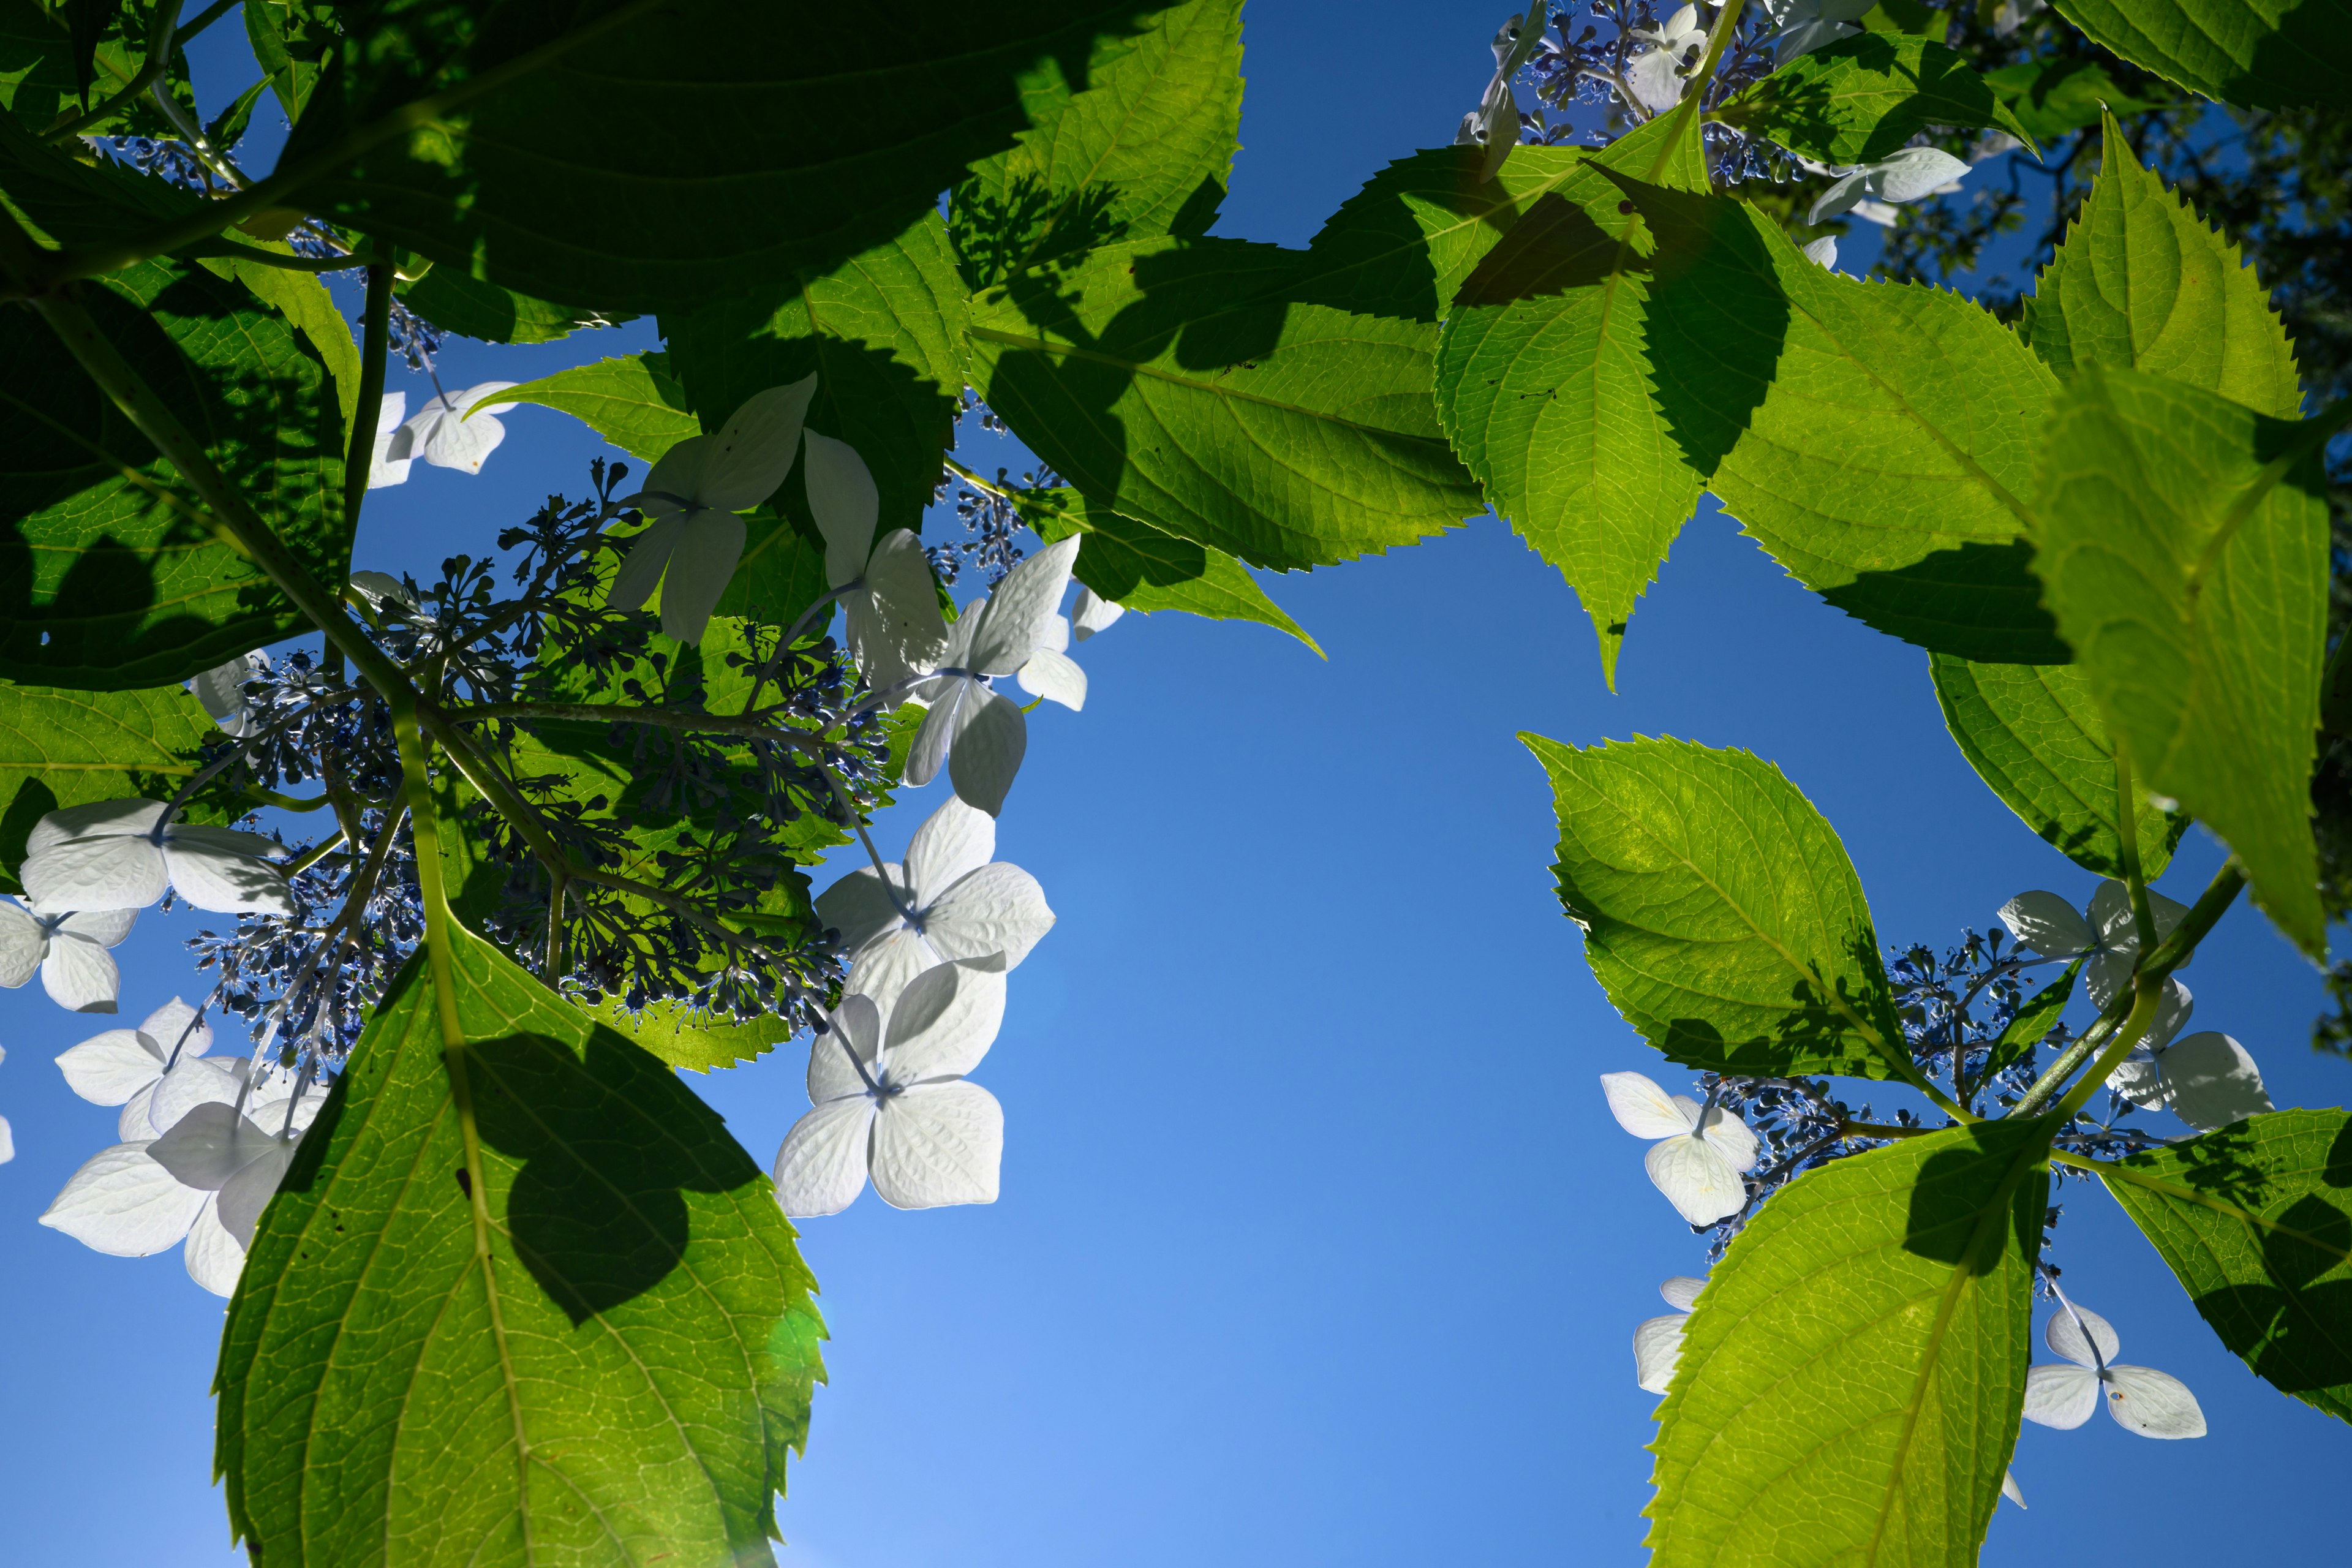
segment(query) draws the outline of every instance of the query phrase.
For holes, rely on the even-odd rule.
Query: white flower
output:
[[[698,643],[741,556],[748,531],[739,513],[768,500],[785,479],[799,451],[802,424],[817,380],[813,374],[792,385],[769,388],[746,400],[717,434],[690,437],[675,445],[656,462],[634,502],[648,519],[614,579],[607,602],[615,609],[636,609],[661,585],[663,631],[679,642]]]
[[[2047,8],[2047,0],[2002,0],[1995,9],[1992,26],[1996,37],[2005,39],[2014,35],[2023,23]]]
[[[1003,963],[994,955],[939,965],[909,983],[889,1011],[886,1041],[882,1012],[865,995],[847,996],[813,1045],[806,1085],[814,1108],[787,1133],[772,1173],[779,1203],[792,1218],[837,1214],[857,1197],[869,1174],[883,1201],[902,1209],[996,1201],[1003,1142],[1003,1114],[992,1095],[964,1079],[987,1053],[1001,1025],[1006,993]]]
[[[416,593],[405,583],[384,573],[374,571],[358,571],[351,574],[350,584],[381,617],[388,613],[414,616],[422,612]],[[385,610],[387,604],[395,607],[392,613]]]
[[[938,665],[948,646],[948,630],[940,614],[933,574],[919,541],[909,530],[895,530],[878,542],[873,537],[878,516],[878,494],[866,464],[850,445],[808,430],[804,476],[810,507],[825,542],[828,587],[843,595],[849,650],[872,689],[882,690]]]
[[[2022,147],[2024,143],[2017,135],[2005,131],[1987,131],[1972,143],[1967,155],[1968,162],[1972,164],[1980,163]]]
[[[150,1104],[170,1065],[175,1070],[204,1057],[213,1045],[213,1033],[196,1010],[176,996],[135,1027],[109,1030],[68,1049],[55,1059],[75,1094],[94,1104],[122,1107],[117,1134],[124,1142],[152,1138],[170,1125],[150,1121]]]
[[[1071,704],[1071,691],[1083,702],[1084,675],[1054,647],[1058,609],[1081,539],[1076,534],[1042,549],[1014,568],[987,600],[972,602],[952,628],[940,672],[915,691],[929,707],[908,754],[904,777],[914,786],[928,784],[952,755],[951,776],[956,795],[992,816],[1000,811],[1026,749],[1025,717],[1019,706],[989,688],[987,678],[1022,673],[1031,691]],[[1027,667],[1037,665],[1035,681]]]
[[[1622,1072],[1601,1075],[1612,1110],[1623,1128],[1634,1136],[1656,1141],[1645,1158],[1645,1169],[1655,1185],[1694,1226],[1706,1225],[1738,1213],[1747,1201],[1741,1174],[1755,1164],[1758,1141],[1741,1120],[1720,1107],[1706,1106],[1683,1096],[1669,1096],[1643,1074]]]
[[[2059,894],[2037,890],[2020,894],[2002,907],[1997,917],[2021,946],[2043,957],[2070,958],[2089,953],[2084,974],[2086,990],[2095,1005],[2104,1012],[2118,992],[2127,987],[2140,953],[2137,927],[2131,910],[2127,885],[2109,879],[2095,891],[2085,914],[2080,914]],[[2168,936],[2187,912],[2187,907],[2151,889],[2147,895],[2159,942]]]
[[[255,726],[243,689],[247,681],[269,669],[271,662],[265,651],[255,650],[200,674],[186,684],[210,719],[229,737],[241,739],[252,734]]]
[[[1969,172],[1969,164],[1935,147],[1905,148],[1882,161],[1836,170],[1840,177],[1815,201],[1805,220],[1811,226],[1852,209],[1868,196],[1899,205],[1957,187],[1957,182]]]
[[[1633,1340],[1638,1387],[1658,1395],[1666,1393],[1678,1362],[1687,1315],[1706,1281],[1689,1277],[1675,1277],[1664,1281],[1659,1293],[1676,1312],[1646,1320],[1636,1328]]]
[[[382,396],[367,486],[371,489],[406,482],[414,458],[414,434],[403,426],[406,401],[404,392],[392,392]]]
[[[1807,259],[1829,270],[1835,271],[1837,254],[1836,237],[1827,236],[1811,241],[1802,247],[1802,253]]]
[[[0,986],[14,989],[27,984],[37,966],[46,990],[54,1001],[69,1011],[107,1014],[115,1012],[121,977],[116,964],[105,950],[120,944],[127,936],[138,913],[134,909],[43,915],[29,909],[22,900],[0,901]]]
[[[0,1117],[0,1163],[9,1163],[15,1156],[12,1130],[5,1117]],[[0,1061],[5,1061],[5,1048],[0,1048]]]
[[[2168,978],[2148,1032],[2109,1079],[2114,1091],[2147,1110],[2169,1110],[2198,1131],[2210,1131],[2274,1109],[2251,1055],[2232,1037],[2216,1031],[2203,1031],[2175,1041],[2174,1037],[2188,1018],[2193,1005],[2189,991],[2179,981]]]
[[[910,837],[904,866],[888,865],[889,884],[870,866],[844,876],[814,901],[819,919],[839,930],[856,965],[848,987],[887,1006],[914,976],[943,962],[1000,953],[1005,970],[1016,968],[1056,920],[1034,878],[1017,866],[994,861],[995,823],[993,817],[951,795]]]
[[[1765,12],[1776,28],[1775,63],[1784,64],[1836,39],[1854,35],[1862,31],[1855,24],[1876,4],[1876,0],[1766,0]]]
[[[132,798],[70,807],[49,813],[33,827],[19,874],[33,910],[132,910],[155,903],[169,887],[195,908],[219,912],[294,913],[286,879],[266,860],[285,856],[284,847],[261,835],[229,828],[168,822],[163,802]]]
[[[1123,605],[1100,598],[1090,587],[1081,584],[1073,602],[1070,618],[1076,640],[1081,643],[1099,632],[1106,630],[1127,612]]]
[[[385,485],[406,479],[408,463],[419,458],[434,466],[478,474],[486,458],[504,440],[504,426],[495,416],[518,406],[510,403],[482,405],[483,398],[518,384],[505,380],[482,383],[453,395],[436,394],[420,412],[388,437],[379,434],[380,455],[388,474],[396,469],[400,479],[386,478]],[[404,406],[404,395],[397,395],[397,406]]]
[[[1519,139],[1521,121],[1510,82],[1526,17],[1515,14],[1495,35],[1491,46],[1496,67],[1477,109],[1465,115],[1457,129],[1456,144],[1484,144],[1488,152],[1482,161],[1481,184],[1493,177]]]
[[[2112,1363],[2120,1343],[2111,1326],[2101,1317],[2059,1295],[2060,1306],[2047,1324],[2044,1339],[2050,1350],[2074,1364],[2040,1364],[2030,1369],[2023,1409],[2024,1418],[2053,1428],[2074,1429],[2088,1420],[2104,1390],[2110,1415],[2127,1429],[2144,1436],[2172,1439],[2203,1436],[2207,1426],[2193,1394],[2177,1379],[2153,1369]]]
[[[2021,1510],[2027,1508],[2022,1493],[2011,1472],[2005,1468],[2001,1487],[2001,1495],[2011,1501]]]
[[[1656,29],[1631,27],[1628,35],[1651,46],[1644,53],[1633,59],[1625,68],[1626,79],[1638,101],[1653,115],[1666,111],[1678,102],[1688,82],[1680,71],[1698,59],[1707,41],[1707,33],[1695,5],[1685,5]]]

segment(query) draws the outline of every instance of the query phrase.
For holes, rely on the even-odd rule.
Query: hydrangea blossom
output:
[[[13,1133],[7,1120],[0,1116],[0,1164],[8,1163],[14,1159]],[[5,1062],[5,1048],[0,1048],[0,1062]]]
[[[1636,1072],[1601,1075],[1611,1109],[1622,1127],[1635,1137],[1655,1140],[1644,1161],[1651,1180],[1692,1226],[1706,1226],[1738,1213],[1746,1204],[1746,1186],[1740,1176],[1756,1163],[1758,1142],[1744,1121],[1721,1107],[1666,1094],[1655,1082]]]
[[[840,1212],[858,1196],[869,1176],[883,1201],[902,1209],[996,1201],[1003,1133],[1002,1108],[989,1092],[965,1079],[994,1042],[1006,1000],[1003,960],[992,955],[941,964],[916,977],[885,1015],[868,996],[848,995],[813,1044],[806,1084],[814,1108],[787,1133],[772,1172],[779,1203],[791,1218],[814,1217]]]
[[[904,864],[860,868],[839,879],[814,900],[818,916],[842,933],[845,952],[855,961],[850,987],[886,1005],[917,975],[940,963],[999,953],[1006,971],[1017,967],[1056,920],[1034,878],[1017,866],[993,860],[996,825],[993,817],[951,795],[912,834]]]
[[[1127,612],[1125,605],[1099,597],[1091,587],[1081,584],[1074,599],[1069,619],[1075,639],[1082,643],[1097,633],[1106,630]]]
[[[206,713],[226,736],[243,740],[254,732],[254,721],[247,702],[244,689],[247,682],[270,669],[270,661],[266,652],[257,649],[201,673],[186,684]]]
[[[1525,17],[1515,14],[1495,35],[1491,47],[1496,67],[1476,110],[1465,114],[1457,129],[1456,144],[1483,144],[1488,151],[1482,163],[1481,182],[1491,179],[1519,138],[1520,117],[1510,80]]]
[[[495,416],[518,406],[512,403],[485,404],[485,398],[519,384],[494,380],[477,384],[456,394],[436,394],[418,414],[387,433],[380,413],[375,464],[372,464],[370,489],[405,481],[411,462],[420,459],[436,466],[475,474],[504,438],[504,426]],[[395,413],[405,406],[404,394],[394,394],[384,401]]]
[[[2023,1412],[2025,1419],[2060,1429],[2074,1429],[2086,1422],[2105,1394],[2108,1410],[2118,1424],[2141,1436],[2169,1440],[2204,1436],[2206,1422],[2192,1393],[2176,1378],[2155,1369],[2114,1363],[2120,1340],[2105,1319],[2059,1294],[2059,1306],[2046,1326],[2044,1339],[2050,1350],[2072,1364],[2036,1364],[2029,1373]]]
[[[828,586],[841,597],[847,622],[847,646],[867,684],[877,690],[898,685],[911,676],[935,668],[948,648],[949,633],[939,608],[933,575],[922,547],[911,531],[897,529],[877,542],[873,536],[878,517],[878,492],[865,460],[848,444],[810,430],[804,434],[807,490],[811,510],[825,540]]]
[[[1057,612],[1081,539],[1075,535],[1045,547],[1018,565],[985,601],[973,601],[951,629],[940,672],[917,688],[915,695],[929,707],[908,754],[905,775],[911,785],[928,784],[947,763],[958,796],[992,816],[999,812],[1025,752],[1026,720],[1020,707],[990,688],[989,678],[1015,674],[1035,662],[1039,671],[1032,690],[1074,706],[1084,700],[1084,675],[1051,645],[1056,638]]]
[[[680,440],[657,461],[634,501],[645,513],[648,525],[635,539],[613,581],[607,603],[615,609],[638,609],[661,587],[663,632],[680,642],[698,643],[740,558],[748,532],[740,512],[767,500],[786,478],[801,447],[802,425],[817,380],[814,375],[756,394],[732,415],[718,433]]]
[[[367,486],[371,489],[405,483],[414,461],[414,437],[404,426],[406,400],[404,392],[385,393],[381,401]]]
[[[268,861],[286,854],[282,845],[257,833],[170,821],[163,803],[133,798],[68,807],[45,815],[27,837],[27,854],[18,872],[33,910],[134,910],[159,901],[168,887],[194,907],[219,912],[251,912],[290,916],[295,912],[286,879]]]
[[[69,1011],[111,1015],[116,1009],[121,974],[108,951],[126,939],[138,914],[134,909],[41,914],[16,900],[0,902],[0,987],[14,989],[25,985],[37,970],[51,999]]]
[[[2109,1079],[2114,1091],[2147,1110],[2169,1110],[2197,1131],[2210,1131],[2274,1109],[2252,1058],[2240,1043],[2226,1034],[2209,1030],[2174,1040],[2194,1005],[2189,992],[2176,979],[2168,979],[2147,1034]]]
[[[1648,1393],[1665,1394],[1677,1364],[1687,1317],[1706,1281],[1692,1277],[1674,1277],[1662,1283],[1659,1293],[1675,1312],[1646,1320],[1635,1329],[1633,1344],[1638,1386]]]
[[[1707,33],[1695,5],[1684,5],[1655,30],[1637,26],[1628,29],[1630,36],[1650,46],[1644,53],[1630,61],[1624,69],[1628,86],[1643,108],[1654,116],[1677,105],[1688,81],[1681,72],[1697,60],[1707,42]]]
[[[154,1137],[159,1130],[149,1119],[150,1103],[168,1070],[204,1058],[214,1043],[213,1032],[198,1012],[176,995],[136,1026],[109,1030],[71,1047],[55,1058],[70,1089],[83,1100],[102,1106],[121,1106],[117,1136],[125,1142]]]
[[[1997,917],[2021,946],[2043,957],[2066,959],[2089,954],[2084,975],[2086,991],[2095,1005],[2104,1012],[2119,991],[2127,987],[2140,954],[2139,936],[2126,884],[2108,879],[2095,890],[2086,910],[2079,914],[2068,901],[2053,892],[2036,890],[2019,894],[2002,907]],[[2168,936],[2187,913],[2187,907],[2152,889],[2147,894],[2159,942]]]
[[[1938,148],[1916,147],[1904,149],[1878,162],[1832,170],[1839,177],[1815,202],[1805,219],[1810,226],[1855,208],[1867,197],[1900,205],[1958,187],[1956,183],[1969,172],[1971,165]]]
[[[1807,259],[1829,270],[1836,270],[1837,245],[1835,236],[1826,236],[1808,243],[1802,248],[1802,253]]]

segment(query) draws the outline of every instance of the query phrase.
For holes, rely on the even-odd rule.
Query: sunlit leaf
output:
[[[668,355],[659,352],[649,352],[573,367],[499,393],[497,403],[536,403],[573,415],[608,442],[650,466],[678,441],[702,433],[701,424],[688,407],[684,392],[668,373]]]
[[[1903,148],[1929,125],[2006,130],[2031,146],[2035,137],[1963,57],[1937,39],[1880,32],[1868,32],[1834,40],[1786,63],[1743,91],[1720,111],[1721,120],[1820,162],[1849,165],[1880,160]]]
[[[2342,0],[2052,0],[2058,12],[2118,57],[2210,99],[2254,109],[2352,102],[2352,8]]]
[[[1077,531],[1086,535],[1072,575],[1104,599],[1139,612],[1175,610],[1209,618],[1251,620],[1286,632],[1320,654],[1315,640],[1270,598],[1244,564],[1233,556],[1174,537],[1104,509],[1088,507],[1075,491],[1064,489],[1044,494],[1031,490],[1023,499],[1023,515],[1043,542],[1052,542]]]

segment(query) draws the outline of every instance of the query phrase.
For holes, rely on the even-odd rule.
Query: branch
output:
[[[457,723],[499,719],[524,721],[558,721],[643,724],[690,732],[722,733],[777,742],[822,756],[827,751],[822,740],[806,732],[780,728],[762,719],[635,706],[575,703],[526,702],[487,704],[454,710],[437,710]]]
[[[71,139],[88,126],[100,123],[131,104],[163,76],[177,47],[176,17],[179,0],[158,0],[157,20],[141,68],[121,89],[97,107],[43,133],[43,140],[54,144]],[[200,17],[194,31],[209,24],[226,5],[218,3]]]

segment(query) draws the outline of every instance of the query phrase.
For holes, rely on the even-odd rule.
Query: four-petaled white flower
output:
[[[1854,208],[1868,197],[1899,205],[1957,187],[1957,182],[1968,174],[1971,165],[1937,148],[1904,148],[1883,161],[1833,170],[1840,177],[1815,201],[1805,220],[1812,226]]]
[[[201,673],[186,684],[205,712],[226,735],[239,740],[253,734],[255,725],[243,690],[247,682],[269,669],[271,662],[265,651],[256,650]]]
[[[1718,1106],[1705,1105],[1683,1096],[1668,1096],[1655,1082],[1636,1072],[1601,1075],[1611,1109],[1623,1128],[1636,1137],[1656,1141],[1645,1158],[1645,1167],[1653,1182],[1692,1226],[1705,1226],[1738,1213],[1748,1201],[1742,1174],[1755,1164],[1759,1143],[1741,1119]]]
[[[1765,12],[1775,27],[1775,63],[1783,64],[1837,39],[1860,33],[1859,21],[1876,4],[1876,0],[1766,0]]]
[[[889,883],[872,867],[860,868],[839,879],[814,900],[819,918],[840,931],[855,965],[848,987],[887,1007],[915,976],[943,962],[1000,954],[1004,970],[1015,969],[1055,921],[1036,879],[1017,866],[994,861],[995,820],[951,795],[909,839],[905,863],[887,865]]]
[[[661,587],[663,632],[682,643],[698,642],[740,559],[748,529],[739,513],[768,500],[786,478],[800,449],[803,422],[817,380],[813,374],[797,383],[757,393],[731,415],[719,432],[678,441],[656,463],[641,491],[630,500],[648,519],[614,576],[607,600],[614,609],[636,609]]]
[[[2059,1429],[2074,1429],[2086,1422],[2105,1394],[2110,1415],[2126,1429],[2147,1437],[2174,1439],[2203,1436],[2208,1427],[2193,1394],[2176,1378],[2154,1369],[2113,1363],[2120,1341],[2105,1319],[2060,1295],[2058,1309],[2047,1324],[2044,1338],[2049,1349],[2073,1364],[2037,1364],[2029,1371],[2023,1411],[2024,1418]]]
[[[196,1010],[175,996],[136,1026],[109,1030],[73,1047],[55,1058],[70,1089],[82,1099],[99,1105],[121,1106],[117,1136],[124,1142],[150,1139],[169,1127],[150,1121],[150,1105],[169,1068],[173,1073],[205,1057],[213,1045],[213,1033]]]
[[[1696,61],[1707,43],[1707,33],[1695,5],[1685,5],[1655,29],[1631,27],[1628,36],[1649,45],[1647,51],[1629,62],[1625,68],[1626,82],[1642,106],[1653,115],[1671,110],[1679,100],[1688,82],[1681,71]]]
[[[1068,634],[1057,612],[1081,539],[1075,535],[1040,550],[1013,569],[985,601],[973,601],[951,628],[940,671],[913,693],[929,707],[908,753],[904,774],[910,785],[925,785],[948,763],[956,795],[991,816],[999,812],[1025,752],[1026,725],[1022,707],[991,689],[987,678],[1020,674],[1027,689],[1076,708],[1083,703],[1086,689],[1084,672],[1051,644]]]
[[[46,815],[32,829],[19,875],[33,910],[135,910],[160,900],[168,886],[195,908],[219,912],[294,913],[290,891],[281,874],[267,861],[286,855],[283,846],[261,835],[229,828],[170,822],[163,803],[134,798],[68,807]]]
[[[919,542],[912,531],[899,528],[877,542],[873,535],[878,520],[878,493],[867,465],[849,444],[808,430],[804,476],[811,510],[825,541],[828,587],[842,596],[849,650],[871,689],[879,691],[936,667],[948,648],[948,630],[940,611],[934,577]]]
[[[436,394],[417,415],[394,428],[381,411],[369,489],[404,482],[415,459],[474,475],[505,437],[504,426],[495,416],[518,406],[512,403],[485,404],[485,398],[519,384],[496,380],[478,384],[454,395]],[[395,394],[384,400],[392,421],[406,405],[404,394]]]
[[[856,1199],[869,1176],[883,1201],[902,1209],[996,1201],[1003,1144],[1003,1113],[993,1096],[964,1078],[985,1056],[1001,1025],[1006,994],[1003,961],[993,955],[938,965],[909,983],[885,1016],[869,997],[848,995],[813,1044],[806,1084],[814,1107],[787,1134],[772,1171],[778,1201],[791,1218],[837,1214]]]
[[[1076,641],[1082,642],[1108,628],[1126,613],[1125,605],[1099,597],[1093,589],[1081,584],[1074,599],[1069,618]]]
[[[2140,953],[2140,942],[2126,883],[2109,879],[2095,890],[2084,915],[2056,893],[2038,890],[2021,893],[2003,905],[1997,917],[2020,945],[2043,957],[2068,958],[2089,954],[2083,979],[2093,1004],[2104,1012],[2117,993],[2128,986]],[[2151,889],[2147,895],[2158,941],[2168,937],[2187,912],[2187,907]]]
[[[0,987],[14,989],[27,984],[37,968],[50,998],[69,1011],[103,1014],[115,1012],[121,975],[107,950],[125,940],[138,913],[134,909],[42,914],[12,899],[0,904]]]
[[[1706,1281],[1692,1277],[1674,1277],[1660,1285],[1661,1297],[1676,1311],[1644,1321],[1635,1330],[1633,1343],[1638,1386],[1648,1393],[1665,1394],[1677,1364],[1688,1313]]]
[[[2115,1091],[2147,1110],[2170,1110],[2189,1125],[2203,1132],[2274,1110],[2252,1056],[2232,1037],[2217,1031],[2204,1031],[2176,1040],[2174,1037],[2189,1018],[2193,1005],[2189,991],[2176,979],[2168,979],[2154,1019],[2142,1041],[2108,1080]]]

